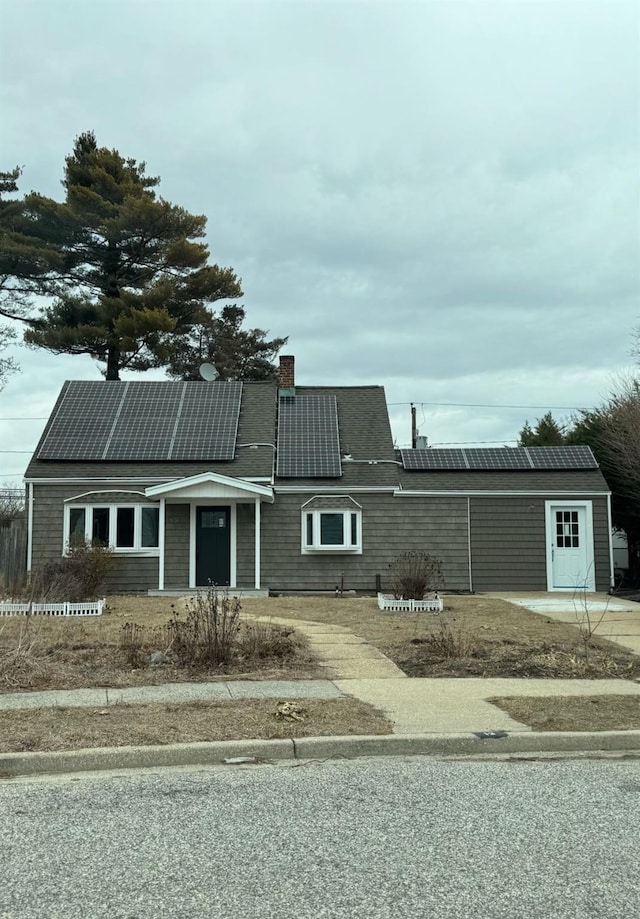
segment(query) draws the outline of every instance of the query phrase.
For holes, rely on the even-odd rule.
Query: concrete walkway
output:
[[[525,696],[604,695],[616,694],[640,696],[640,684],[624,680],[564,680],[457,678],[435,679],[426,678],[396,679],[307,680],[293,681],[229,681],[210,683],[181,683],[117,689],[98,688],[62,691],[0,694],[0,711],[44,707],[80,707],[103,708],[118,704],[183,703],[198,701],[220,702],[247,699],[337,699],[349,696],[369,704],[382,711],[391,722],[396,735],[490,731],[498,730],[528,732],[531,728],[514,720],[487,700],[493,697]]]
[[[595,636],[615,643],[627,650],[640,655],[640,603],[601,593],[575,593],[535,592],[519,593],[493,592],[482,595],[500,599],[525,608],[555,621],[564,622],[578,626],[591,624],[595,629]]]
[[[308,620],[296,620],[279,617],[246,617],[296,629],[306,637],[312,651],[330,679],[348,679],[357,678],[381,680],[394,679],[408,679],[405,673],[380,651],[365,640],[355,635],[347,627]]]
[[[93,688],[0,694],[0,711],[49,707],[106,707],[110,705],[164,703],[178,704],[200,701],[220,702],[270,698],[279,699],[332,699],[345,697],[343,691],[329,680],[266,681],[235,681],[172,683],[135,687],[117,688]]]

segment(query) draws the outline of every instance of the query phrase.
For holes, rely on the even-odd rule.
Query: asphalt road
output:
[[[0,916],[10,919],[98,919],[143,919],[209,917],[224,919],[319,919],[323,917],[489,919],[521,917],[547,919],[640,916],[640,764],[632,761],[448,762],[417,758],[233,767],[175,771],[0,781]]]

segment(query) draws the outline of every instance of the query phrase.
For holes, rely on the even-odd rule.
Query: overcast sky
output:
[[[533,421],[551,406],[561,418],[573,407],[590,407],[604,399],[616,374],[631,366],[632,331],[638,322],[640,281],[640,5],[616,0],[426,2],[185,0],[0,0],[0,170],[24,165],[22,187],[60,199],[63,162],[78,134],[92,128],[100,144],[147,163],[149,173],[160,176],[163,197],[207,217],[213,262],[234,268],[243,281],[248,324],[290,339],[283,353],[294,353],[299,384],[384,384],[398,445],[410,442],[410,402],[417,403],[419,431],[432,443],[512,443],[526,418]],[[64,379],[100,379],[100,369],[91,359],[15,349],[22,368],[0,394],[0,418],[33,420],[0,421],[0,451],[32,450]],[[19,483],[29,455],[1,452],[0,479]]]

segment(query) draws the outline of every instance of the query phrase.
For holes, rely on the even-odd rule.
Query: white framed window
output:
[[[109,546],[117,553],[131,553],[158,554],[159,544],[159,507],[152,505],[121,504],[115,505],[106,504],[86,505],[73,504],[65,506],[65,519],[64,526],[66,551],[73,541],[83,541],[88,544],[98,544]]]
[[[362,550],[362,511],[354,506],[349,508],[341,507],[332,508],[327,507],[308,509],[303,509],[302,516],[302,554],[317,552],[338,553],[345,552],[361,554]]]

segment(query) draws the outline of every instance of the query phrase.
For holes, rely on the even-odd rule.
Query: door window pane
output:
[[[130,548],[134,546],[134,507],[119,507],[117,511],[116,540],[117,547]]]
[[[141,546],[147,548],[153,548],[158,547],[159,541],[159,508],[155,507],[142,507],[141,514]]]

